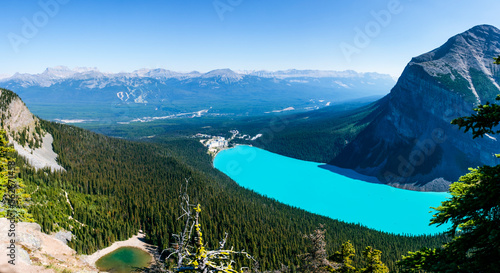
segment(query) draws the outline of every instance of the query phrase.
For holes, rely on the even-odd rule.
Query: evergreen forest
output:
[[[343,243],[350,240],[358,252],[369,245],[382,251],[382,261],[392,270],[396,270],[396,261],[409,251],[414,251],[426,247],[438,247],[447,241],[446,235],[422,236],[403,236],[384,233],[358,225],[344,223],[288,206],[240,187],[232,180],[212,167],[211,158],[206,152],[206,148],[195,139],[184,138],[158,137],[146,142],[135,142],[109,137],[72,126],[42,121],[42,128],[54,136],[53,148],[59,156],[58,161],[67,171],[55,172],[45,169],[36,171],[19,158],[17,162],[21,176],[27,185],[26,192],[31,195],[29,211],[45,232],[54,232],[60,229],[71,230],[76,237],[70,242],[70,246],[82,254],[92,253],[109,245],[114,241],[127,239],[141,230],[145,232],[149,241],[161,249],[167,248],[173,241],[171,234],[179,232],[184,224],[177,220],[181,213],[179,206],[179,190],[189,180],[188,193],[194,203],[201,203],[204,213],[200,221],[205,230],[204,238],[210,248],[215,248],[226,231],[229,235],[226,246],[245,250],[258,260],[261,270],[279,269],[283,264],[293,269],[301,263],[300,255],[307,251],[306,236],[322,224],[325,228],[329,255],[339,250]],[[355,257],[354,263],[360,263]]]

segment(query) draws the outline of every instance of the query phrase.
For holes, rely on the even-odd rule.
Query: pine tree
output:
[[[388,273],[389,271],[388,267],[384,264],[382,263],[381,258],[381,251],[368,246],[363,252],[363,257],[364,257],[367,264],[367,266],[359,271],[361,273]]]
[[[343,243],[341,247],[341,251],[336,251],[334,255],[332,255],[330,259],[335,262],[339,264],[340,264],[340,268],[338,268],[335,272],[347,273],[351,273],[355,272],[355,268],[353,265],[353,261],[352,259],[355,255],[355,249],[353,245],[352,245],[350,241],[346,241],[348,242]]]
[[[7,194],[7,189],[9,173],[9,162],[8,155],[12,152],[12,148],[8,146],[8,141],[6,140],[6,136],[5,131],[1,130],[0,133],[0,197],[1,207],[2,211],[0,213],[0,217],[6,217],[6,210],[4,210],[8,207],[4,203],[3,197]]]
[[[7,140],[7,135],[4,130],[0,130],[0,186],[1,208],[4,209],[0,212],[0,216],[8,218],[16,222],[21,221],[33,221],[32,216],[27,212],[26,201],[31,197],[23,192],[25,186],[22,180],[19,176],[19,171],[15,164],[15,159],[12,157],[15,152],[14,148],[10,146]]]

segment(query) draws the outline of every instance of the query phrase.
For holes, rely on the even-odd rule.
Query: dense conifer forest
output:
[[[382,250],[382,259],[391,269],[395,269],[395,263],[404,254],[424,247],[437,247],[447,240],[443,235],[431,236],[398,236],[376,231],[354,224],[348,224],[309,213],[280,203],[240,187],[233,181],[212,167],[211,160],[205,149],[197,140],[185,138],[158,137],[147,143],[139,143],[108,137],[75,127],[42,121],[43,128],[54,136],[54,151],[59,154],[58,161],[67,171],[53,173],[48,170],[35,171],[24,164],[20,158],[17,162],[27,186],[26,192],[32,195],[30,212],[45,232],[53,232],[61,228],[71,230],[76,237],[69,244],[80,253],[88,254],[107,246],[114,241],[127,239],[142,229],[147,235],[147,239],[161,249],[167,248],[172,241],[171,234],[179,232],[183,223],[175,220],[180,216],[179,191],[185,180],[189,179],[188,193],[194,202],[201,204],[204,212],[201,222],[205,230],[204,235],[209,247],[216,247],[225,232],[229,233],[227,246],[245,250],[258,260],[261,270],[281,268],[281,264],[292,267],[300,264],[299,255],[307,252],[305,235],[310,233],[321,224],[325,226],[330,254],[339,249],[343,242],[350,240],[359,252],[367,246]]]

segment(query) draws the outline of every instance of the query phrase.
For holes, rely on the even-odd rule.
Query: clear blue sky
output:
[[[164,68],[177,71],[207,71],[220,68],[230,68],[234,70],[259,70],[304,69],[372,71],[391,74],[397,78],[411,57],[419,55],[440,46],[450,37],[479,24],[489,24],[500,28],[500,0],[355,0],[351,1],[331,0],[278,0],[144,0],[140,1],[120,0],[2,0],[0,4],[2,15],[0,19],[0,74],[12,74],[16,72],[40,73],[47,67],[62,65],[72,68],[76,66],[96,67],[105,72],[131,71],[142,68]],[[377,22],[373,12],[384,15],[390,14],[390,18],[382,15]],[[43,8],[41,3],[49,3],[48,8]]]

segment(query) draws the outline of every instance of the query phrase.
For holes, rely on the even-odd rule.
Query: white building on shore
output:
[[[207,142],[208,146],[206,146],[210,149],[225,148],[229,147],[228,146],[228,141],[223,137],[217,137],[212,139]]]

